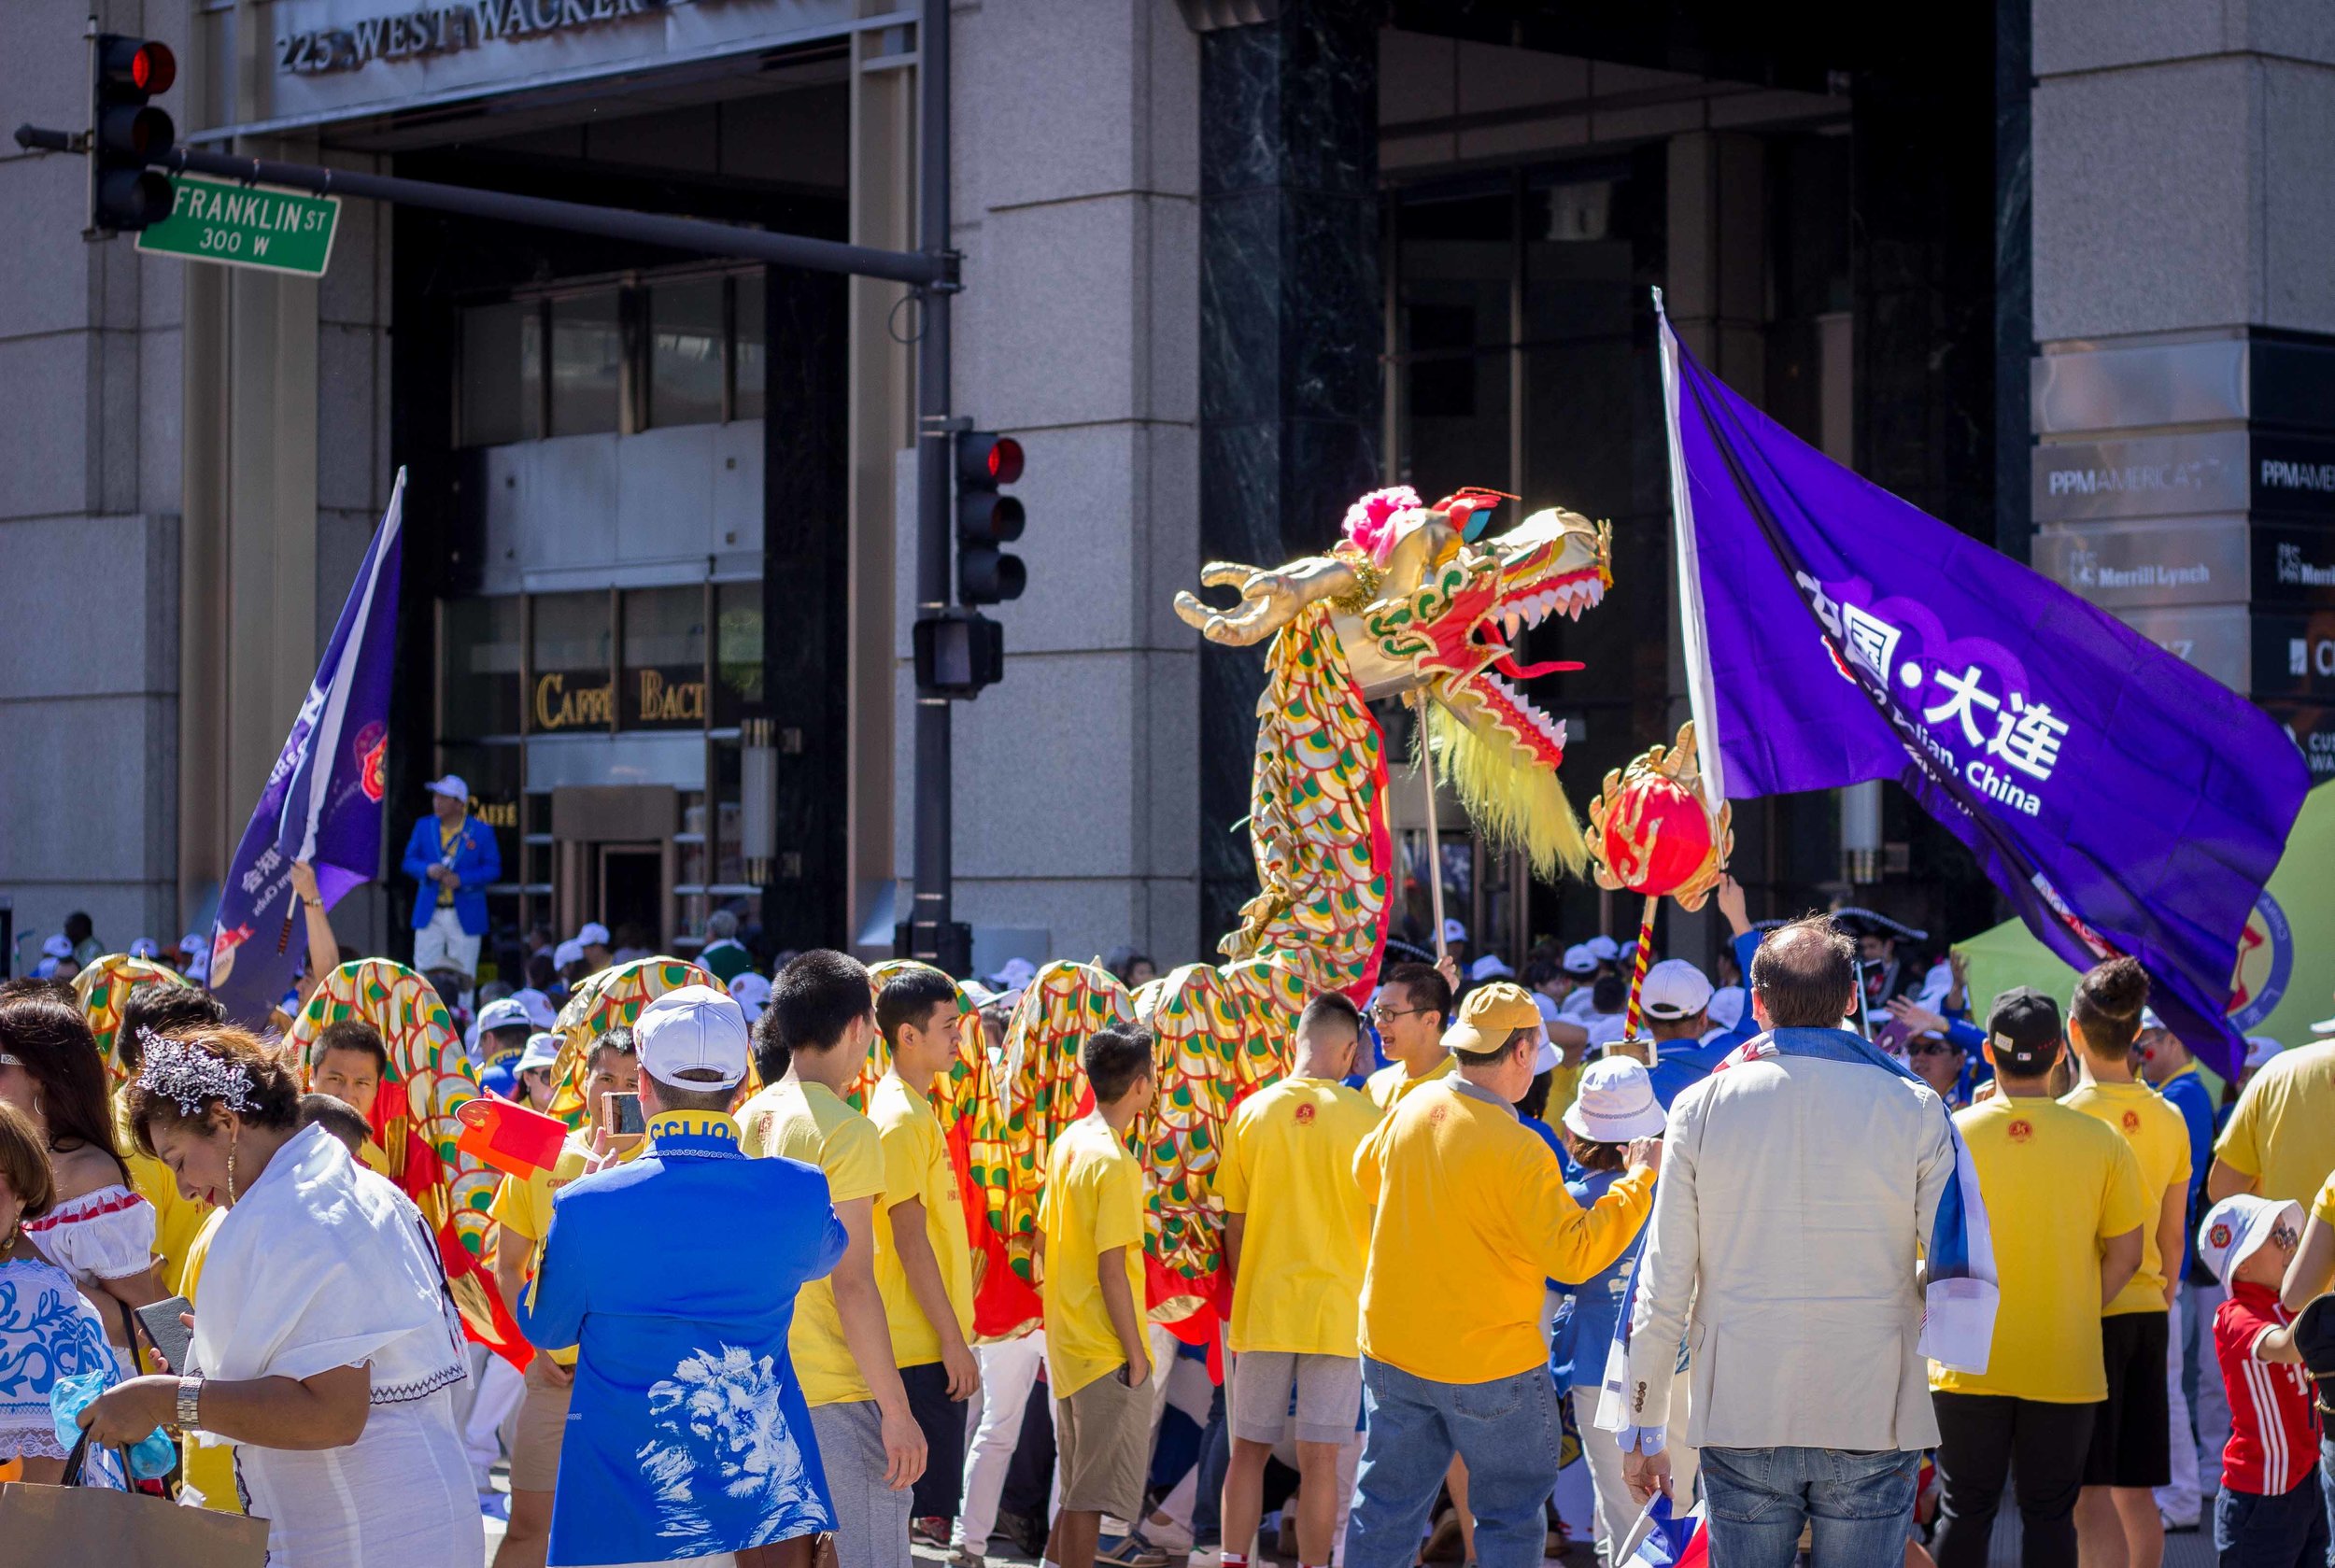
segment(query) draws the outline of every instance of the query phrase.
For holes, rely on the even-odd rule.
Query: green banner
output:
[[[336,227],[339,200],[183,175],[174,177],[176,199],[171,216],[139,233],[137,250],[319,277],[326,269]]]

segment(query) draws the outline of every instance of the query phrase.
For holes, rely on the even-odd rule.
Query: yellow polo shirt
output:
[[[113,1097],[117,1148],[121,1151],[131,1187],[152,1207],[156,1219],[153,1251],[161,1261],[156,1279],[177,1293],[191,1295],[182,1280],[196,1237],[215,1210],[209,1202],[182,1196],[176,1178],[160,1160],[138,1151],[127,1114],[126,1084]]]
[[[1987,1211],[2002,1293],[1988,1369],[1978,1375],[1931,1364],[1931,1388],[1959,1393],[2002,1395],[2046,1403],[2090,1403],[2106,1398],[2099,1295],[2102,1243],[2153,1222],[2156,1212],[2144,1194],[2140,1167],[2130,1147],[2102,1122],[2056,1100],[1998,1095],[1953,1116],[1974,1165]]]
[[[1230,1349],[1354,1357],[1358,1352],[1359,1301],[1369,1245],[1370,1208],[1354,1176],[1354,1154],[1378,1123],[1380,1112],[1363,1095],[1332,1080],[1290,1078],[1251,1095],[1237,1108],[1224,1134],[1213,1188],[1227,1212],[1246,1217],[1228,1337]]]
[[[2242,1174],[2256,1179],[2255,1192],[2268,1198],[2309,1203],[2335,1167],[2335,1039],[2282,1052],[2264,1066],[2247,1084],[2215,1144],[2215,1156]]]
[[[2329,1177],[2322,1185],[2310,1206],[2310,1214],[2331,1225],[2335,1225],[2335,1173],[2330,1173]]]
[[[1366,1081],[1365,1092],[1372,1104],[1383,1112],[1391,1109],[1422,1085],[1449,1077],[1454,1069],[1454,1059],[1447,1053],[1436,1065],[1424,1074],[1410,1077],[1407,1065],[1397,1060],[1371,1073]]]
[[[831,1203],[838,1208],[857,1198],[872,1198],[881,1212],[887,1191],[884,1152],[876,1125],[824,1085],[789,1077],[757,1093],[737,1111],[744,1151],[751,1157],[787,1157],[818,1166],[828,1177]],[[846,1344],[829,1274],[800,1288],[789,1339],[790,1355],[809,1406],[871,1401],[873,1396]]]
[[[1475,1383],[1513,1376],[1547,1362],[1539,1328],[1548,1279],[1583,1281],[1615,1262],[1649,1217],[1654,1180],[1649,1171],[1624,1176],[1591,1209],[1583,1209],[1565,1188],[1562,1165],[1514,1112],[1454,1076],[1409,1092],[1357,1149],[1354,1172],[1365,1199],[1376,1205],[1361,1302],[1361,1347],[1366,1355],[1433,1382]]]
[[[874,1274],[890,1330],[896,1364],[904,1368],[941,1361],[941,1337],[914,1295],[893,1238],[892,1208],[913,1198],[922,1200],[926,1231],[961,1334],[970,1340],[973,1303],[971,1260],[967,1221],[944,1131],[926,1097],[894,1073],[886,1073],[871,1093],[868,1116],[877,1130],[884,1165],[884,1194],[874,1218]]]
[[[1147,1311],[1144,1279],[1145,1211],[1143,1173],[1132,1154],[1098,1113],[1073,1122],[1052,1144],[1038,1219],[1046,1242],[1042,1288],[1047,1363],[1053,1398],[1061,1402],[1124,1364],[1127,1357],[1104,1301],[1099,1266],[1102,1252],[1123,1247],[1125,1270],[1139,1325]]]
[[[2158,1242],[2158,1220],[2167,1189],[2176,1189],[2186,1196],[2192,1172],[2186,1124],[2180,1113],[2145,1082],[2081,1084],[2060,1102],[2118,1131],[2136,1158],[2147,1216],[2143,1223],[2144,1255],[2141,1268],[2104,1309],[2105,1316],[2168,1311],[2165,1291],[2168,1271]]]

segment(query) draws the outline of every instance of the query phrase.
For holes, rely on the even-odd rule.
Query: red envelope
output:
[[[565,1123],[559,1119],[491,1095],[465,1101],[456,1112],[460,1125],[456,1146],[491,1167],[523,1179],[555,1170],[568,1132]]]

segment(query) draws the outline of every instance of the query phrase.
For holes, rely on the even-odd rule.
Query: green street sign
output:
[[[327,268],[340,200],[184,175],[174,177],[175,202],[171,215],[139,233],[137,250],[319,277]]]

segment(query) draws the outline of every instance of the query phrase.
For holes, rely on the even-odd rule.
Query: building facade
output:
[[[1271,565],[1326,546],[1352,496],[1380,484],[1484,485],[1614,522],[1616,587],[1598,613],[1535,631],[1532,657],[1580,661],[1534,692],[1568,723],[1574,798],[1682,718],[1649,288],[1705,361],[1829,455],[2103,603],[2286,720],[2321,771],[2335,770],[2335,286],[2316,261],[2335,216],[2318,131],[2335,106],[2335,33],[2277,8],[2181,0],[2132,20],[2093,0],[2020,0],[1903,29],[1782,8],[1677,4],[1603,16],[1537,0],[984,0],[952,7],[956,411],[1026,445],[1028,592],[1003,607],[1007,679],[955,712],[955,901],[981,966],[1135,947],[1165,964],[1205,956],[1253,886],[1243,833],[1258,659],[1200,643],[1169,607],[1207,558]],[[683,952],[728,908],[772,952],[821,942],[886,950],[909,862],[914,308],[900,288],[348,199],[322,280],[139,255],[127,238],[84,244],[79,161],[8,155],[0,359],[0,600],[15,644],[0,676],[0,883],[30,944],[81,908],[111,949],[200,924],[400,467],[409,475],[387,844],[402,844],[429,778],[459,771],[503,850],[490,961],[593,919]],[[13,120],[80,123],[85,16],[171,43],[181,71],[163,105],[193,145],[908,248],[915,245],[917,7],[893,0],[29,0],[8,11],[0,90]],[[1739,809],[1737,873],[1779,911],[1841,893],[1954,931],[1991,918],[1991,897],[1956,847],[1891,788]],[[1586,888],[1536,886],[1450,819],[1439,877],[1479,947],[1625,920]],[[414,889],[392,866],[336,914],[347,940],[394,952]],[[1396,788],[1410,929],[1425,932],[1424,793]]]

